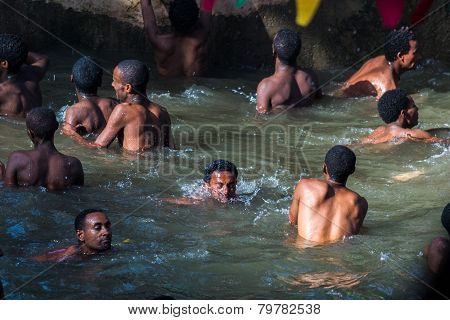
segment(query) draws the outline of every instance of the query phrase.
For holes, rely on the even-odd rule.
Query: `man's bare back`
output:
[[[145,29],[149,37],[153,47],[155,60],[159,75],[166,77],[173,77],[182,76],[189,77],[203,75],[206,69],[207,59],[207,38],[210,22],[211,12],[201,11],[199,20],[197,15],[197,21],[192,20],[193,26],[186,26],[190,30],[176,30],[177,25],[176,21],[172,21],[172,25],[175,29],[175,33],[164,34],[160,34],[156,22],[154,11],[150,0],[141,0],[141,5]],[[171,5],[181,7],[174,11],[179,13],[169,17],[176,20],[178,16],[184,14],[180,11],[183,4],[176,3]],[[193,14],[195,19],[195,11],[189,10],[184,15]]]
[[[48,60],[45,56],[30,52],[25,63],[17,74],[8,74],[1,72],[3,75],[0,74],[0,115],[21,117],[24,118],[29,111],[34,108],[42,106],[42,96],[39,84],[45,74],[48,67]]]
[[[355,154],[348,147],[338,145],[331,148],[326,154],[323,169],[323,179],[309,178],[311,179],[302,179],[297,185],[294,192],[289,215],[289,221],[291,225],[297,225],[298,235],[309,242],[316,243],[327,243],[341,240],[343,237],[358,234],[368,209],[368,204],[366,200],[355,192],[346,187],[347,178],[355,171],[356,158]]]
[[[368,205],[366,200],[346,187],[332,184],[320,179],[302,179],[296,187],[290,211],[290,223],[294,225],[298,224],[298,233],[303,239],[317,243],[326,243],[340,240],[344,237],[359,233],[360,228],[367,212]]]
[[[413,129],[403,128],[395,124],[385,124],[375,129],[371,134],[366,137],[362,138],[361,141],[364,144],[375,144],[394,141],[400,143],[409,140],[427,142],[444,142],[448,143],[448,139],[438,138],[423,130],[419,129]]]

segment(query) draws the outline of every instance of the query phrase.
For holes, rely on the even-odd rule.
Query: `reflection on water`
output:
[[[86,260],[63,262],[10,297],[16,299],[154,298],[163,295],[177,298],[226,299],[245,298],[300,299],[317,298],[420,298],[424,286],[415,278],[426,279],[425,263],[419,253],[432,237],[446,234],[439,221],[440,214],[449,197],[449,148],[435,144],[426,145],[409,142],[399,145],[356,147],[357,167],[355,174],[350,177],[349,186],[368,199],[369,211],[361,234],[331,245],[299,249],[291,240],[296,233],[288,224],[288,211],[293,189],[299,178],[310,175],[320,177],[324,154],[333,144],[352,143],[381,123],[373,99],[339,99],[326,97],[314,106],[273,117],[255,115],[254,100],[258,74],[248,74],[240,78],[224,79],[199,79],[192,81],[152,80],[148,92],[154,101],[167,107],[170,112],[179,149],[175,151],[156,151],[141,155],[126,155],[114,144],[111,150],[89,150],[58,134],[55,143],[61,152],[81,158],[85,172],[86,187],[53,193],[42,188],[10,189],[0,186],[2,204],[0,208],[0,246],[6,255],[0,259],[0,275],[7,294],[49,266],[26,258],[74,243],[73,219],[80,210],[91,207],[105,208],[113,225],[113,252]],[[424,69],[404,74],[401,85],[411,91],[420,111],[420,128],[449,127],[450,77],[444,73]],[[203,166],[213,158],[226,158],[236,164],[240,172],[237,201],[228,205],[179,206],[162,202],[162,198],[196,195],[201,184]],[[64,107],[73,103],[75,97],[68,73],[77,56],[63,54],[52,57],[52,69],[43,85],[45,103],[62,116]],[[0,118],[0,159],[4,162],[11,150],[31,148],[23,122]],[[106,74],[101,94],[113,96]],[[110,69],[121,58],[102,61]]]

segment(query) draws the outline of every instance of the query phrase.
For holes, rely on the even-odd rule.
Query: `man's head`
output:
[[[416,60],[417,42],[414,33],[410,30],[406,28],[401,28],[403,29],[393,31],[387,36],[387,40],[384,49],[386,59],[390,62],[398,61],[402,69],[411,69],[415,66]]]
[[[296,61],[301,49],[301,41],[300,37],[298,33],[288,29],[283,29],[278,31],[274,38],[273,43],[273,48],[275,56],[284,64],[289,65],[296,66]]]
[[[169,17],[172,26],[175,32],[183,34],[186,34],[192,31],[198,20],[199,16],[199,9],[196,2],[193,0],[175,0],[171,2],[169,10]]]
[[[381,97],[378,103],[377,109],[380,116],[384,122],[388,124],[398,121],[400,126],[406,128],[412,128],[418,124],[418,109],[413,100],[407,94],[405,90],[399,89],[393,89],[385,92]]]
[[[450,236],[450,203],[448,203],[444,209],[441,216],[441,220],[442,224],[447,231]]]
[[[92,57],[85,56],[76,61],[77,62],[73,65],[72,74],[72,79],[75,84],[76,88],[81,92],[89,94],[96,94],[98,89],[101,85],[103,72],[97,63]]]
[[[338,183],[345,184],[349,175],[355,172],[356,157],[353,151],[347,147],[340,145],[336,145],[330,149],[327,153],[325,157],[325,162],[323,170],[325,176],[329,178],[333,181]]]
[[[26,61],[28,54],[28,50],[27,46],[21,39],[14,35],[8,34],[0,34],[0,69],[6,70],[11,73],[17,73],[22,65]]]
[[[124,101],[129,94],[138,94],[145,95],[146,91],[147,84],[149,80],[149,72],[147,66],[139,60],[124,60],[119,63],[115,68],[113,72],[113,80],[112,85],[116,93],[117,98],[121,101]]]
[[[27,131],[31,140],[35,143],[39,141],[45,141],[52,140],[55,132],[58,128],[59,124],[56,118],[54,111],[50,109],[42,107],[32,109],[27,115],[26,120]]]
[[[235,197],[236,192],[236,188],[238,173],[236,166],[232,163],[228,161],[224,160],[214,160],[205,168],[204,173],[204,178],[203,178],[205,186],[210,190],[212,197],[221,202],[226,202],[230,199]]]
[[[110,228],[111,228],[111,224],[107,216],[102,210],[96,209],[87,209],[80,212],[77,216],[74,224],[77,238],[83,252],[87,254],[93,254],[111,249],[111,244],[112,234]]]

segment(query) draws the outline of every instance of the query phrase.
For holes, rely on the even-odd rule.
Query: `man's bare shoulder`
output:
[[[66,113],[69,112],[75,112],[84,110],[89,109],[93,109],[95,108],[95,104],[87,99],[83,99],[83,100],[72,105],[68,107]]]
[[[260,81],[257,88],[257,94],[262,94],[263,92],[266,94],[270,94],[274,92],[278,86],[279,82],[280,82],[278,78],[274,75],[265,78]]]
[[[31,161],[32,160],[31,153],[35,152],[32,150],[18,150],[20,151],[15,151],[10,154],[8,160],[8,165],[10,165],[10,163],[26,163]]]
[[[326,194],[328,188],[328,184],[324,181],[320,179],[316,178],[303,178],[298,182],[297,187],[298,191],[301,193],[310,193],[319,194],[324,193]]]

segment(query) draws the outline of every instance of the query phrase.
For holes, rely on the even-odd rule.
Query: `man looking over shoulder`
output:
[[[325,157],[325,162],[323,166],[323,179],[310,178],[301,180],[297,185],[295,189],[289,215],[289,221],[291,225],[297,225],[298,235],[305,240],[317,244],[334,242],[342,239],[347,236],[353,235],[359,232],[368,209],[368,204],[366,200],[358,194],[346,187],[348,177],[355,171],[356,157],[354,153],[348,148],[344,146],[338,145],[331,148],[327,153]]]
[[[97,134],[101,132],[106,125],[114,107],[117,103],[116,99],[99,97],[96,90],[101,86],[103,71],[94,59],[86,56],[79,59],[73,66],[71,79],[75,85],[78,102],[70,107],[66,110],[65,119],[62,132],[69,136],[86,134],[91,133]]]
[[[39,83],[43,78],[47,70],[49,62],[48,58],[44,55],[28,51],[26,44],[16,36],[9,34],[0,34],[0,115],[13,116],[24,118],[31,109],[42,106],[42,96]]]
[[[145,30],[149,38],[153,48],[155,60],[159,75],[166,77],[187,77],[200,76],[206,71],[207,57],[207,40],[210,24],[212,7],[208,10],[202,9],[199,17],[199,9],[195,0],[175,0],[170,3],[169,14],[169,19],[173,28],[173,32],[166,34],[161,34],[158,29],[154,12],[151,0],[140,0]]]

